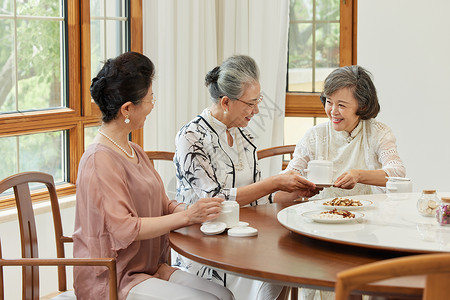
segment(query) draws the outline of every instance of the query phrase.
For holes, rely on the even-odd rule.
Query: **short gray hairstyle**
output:
[[[254,59],[245,55],[233,55],[224,61],[221,65],[216,67],[209,72],[208,73],[205,78],[205,85],[208,87],[211,99],[213,102],[217,103],[220,97],[226,96],[233,100],[238,99],[242,96],[248,86],[259,82],[259,69]]]
[[[377,116],[380,110],[380,106],[378,101],[377,92],[371,78],[371,73],[362,67],[357,65],[345,66],[337,69],[330,73],[325,80],[323,91],[320,98],[323,105],[325,105],[326,97],[330,96],[337,91],[348,87],[353,93],[354,98],[358,101],[358,110],[356,114],[359,115],[362,120],[366,120]]]

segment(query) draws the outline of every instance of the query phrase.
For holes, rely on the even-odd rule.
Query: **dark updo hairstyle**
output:
[[[211,100],[216,103],[222,96],[226,96],[233,100],[239,99],[243,94],[248,86],[259,82],[259,70],[257,65],[253,58],[245,55],[233,55],[224,61],[221,66],[218,66],[212,69],[205,77],[205,84],[209,89]]]
[[[362,67],[357,65],[347,66],[339,68],[330,73],[325,80],[324,89],[320,98],[323,105],[325,106],[326,98],[339,90],[345,88],[349,88],[353,93],[354,98],[358,101],[358,110],[356,113],[363,121],[377,116],[380,110],[376,89],[372,81],[370,72],[369,72]]]
[[[102,112],[102,120],[106,123],[116,118],[122,105],[127,102],[131,102],[136,105],[140,104],[142,100],[147,93],[152,83],[154,75],[154,65],[151,60],[142,54],[135,52],[126,52],[113,59],[108,59],[104,64],[102,68],[97,75],[92,81],[90,89],[91,96]]]

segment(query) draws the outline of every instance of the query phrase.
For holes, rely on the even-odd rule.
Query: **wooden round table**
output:
[[[270,204],[260,206],[240,208],[240,220],[247,222],[253,227],[258,228],[258,235],[253,237],[231,237],[224,233],[217,235],[204,235],[199,229],[200,225],[194,225],[180,229],[170,233],[170,244],[175,251],[186,257],[203,264],[245,277],[268,281],[289,286],[315,288],[333,290],[337,273],[346,269],[369,263],[391,258],[411,255],[411,253],[376,249],[370,249],[324,241],[314,239],[291,232],[277,222],[277,212],[286,207],[278,204]],[[369,285],[358,291],[365,294],[408,296],[415,298],[421,297],[424,284],[424,276],[409,276],[380,282],[374,285]]]

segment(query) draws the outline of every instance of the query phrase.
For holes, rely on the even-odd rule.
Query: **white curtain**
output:
[[[260,113],[251,120],[249,128],[256,138],[256,146],[260,149],[283,144],[283,138],[287,59],[288,18],[289,0],[278,1],[266,0],[144,0],[143,5],[144,37],[144,52],[156,65],[156,80],[152,88],[158,99],[154,110],[147,119],[144,129],[144,150],[175,151],[174,138],[179,129],[210,104],[209,96],[203,81],[206,73],[232,54],[244,54],[253,57],[259,66],[261,74],[261,84],[264,100],[260,106]],[[175,180],[173,167],[164,167],[157,168],[166,184],[170,182],[168,190],[170,197]],[[263,178],[280,172],[280,159],[262,163]]]

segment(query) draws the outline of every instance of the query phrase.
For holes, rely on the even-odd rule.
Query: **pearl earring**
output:
[[[228,110],[226,110],[225,109],[224,114],[227,114],[228,112]]]
[[[125,124],[129,124],[130,122],[129,117],[127,114],[125,117],[124,123],[125,121]]]

